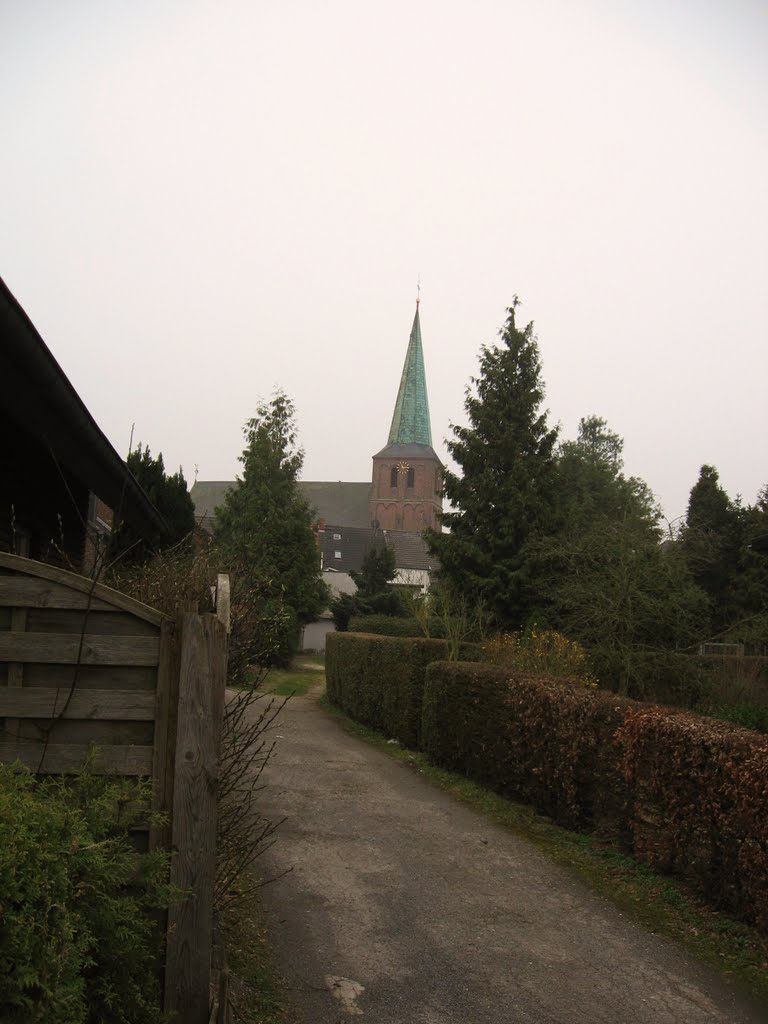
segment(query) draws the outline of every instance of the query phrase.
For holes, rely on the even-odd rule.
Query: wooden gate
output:
[[[173,850],[171,881],[188,894],[169,913],[165,984],[165,1008],[191,1024],[208,1021],[210,957],[212,941],[218,760],[226,678],[227,626],[215,615],[184,614],[175,621],[130,598],[83,577],[11,554],[0,555],[0,762],[20,762],[35,773],[67,773],[79,769],[90,752],[96,773],[151,777],[154,809],[166,817],[166,825],[146,830],[144,842],[148,848],[162,847]],[[219,590],[229,595],[224,577]],[[229,614],[222,600],[221,618]]]

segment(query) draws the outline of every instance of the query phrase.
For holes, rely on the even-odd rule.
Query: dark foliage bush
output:
[[[129,783],[94,778],[85,774],[73,783],[53,782],[36,783],[30,776],[2,767],[0,771],[0,1019],[6,1024],[145,1024],[162,1021],[157,963],[160,936],[157,927],[157,911],[169,905],[167,854],[137,854],[129,836],[139,808],[149,796]]]
[[[701,701],[706,685],[706,675],[698,659],[680,652],[659,650],[632,651],[627,665],[627,655],[619,649],[596,646],[589,649],[590,663],[603,689],[619,692],[619,680],[624,679],[629,694],[633,699],[657,702],[677,707],[693,708]]]
[[[359,594],[341,594],[330,603],[330,608],[334,621],[337,631],[345,631],[352,628],[351,621],[363,618],[385,619],[401,617],[404,621],[408,618],[402,595],[392,587],[381,593],[363,597]],[[421,635],[421,630],[414,634],[408,633],[402,635]]]
[[[629,693],[635,699],[696,710],[711,706],[731,706],[739,704],[750,704],[756,707],[768,707],[768,658],[754,656],[726,657],[715,655],[701,656],[673,651],[637,651],[632,653],[629,670],[623,663],[621,650],[593,647],[589,652],[591,664],[603,688],[616,691],[622,674],[629,680]]]
[[[328,698],[356,720],[412,747],[419,746],[421,722],[421,705],[427,664],[446,657],[446,641],[437,639],[376,636],[349,632],[328,634],[326,645],[326,678]]]

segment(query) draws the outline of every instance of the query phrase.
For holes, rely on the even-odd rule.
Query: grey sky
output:
[[[702,462],[715,463],[729,492],[751,502],[768,479],[766,389],[768,374],[768,6],[761,0],[472,2],[144,2],[0,0],[1,272],[110,440],[125,454],[131,431],[193,480],[234,478],[244,421],[277,384],[296,402],[307,479],[367,479],[372,454],[385,445],[421,273],[424,351],[436,448],[463,414],[463,394],[482,343],[492,342],[515,292],[539,334],[550,415],[572,437],[581,416],[596,412],[624,437],[627,470],[648,480],[671,518],[681,514]]]

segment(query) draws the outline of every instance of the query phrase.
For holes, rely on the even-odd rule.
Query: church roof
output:
[[[317,518],[356,527],[365,528],[369,526],[369,511],[370,483],[334,481],[325,482],[299,481],[298,488],[315,512]],[[197,518],[203,527],[212,530],[216,508],[223,503],[226,493],[235,486],[235,481],[196,481],[190,491]]]
[[[312,508],[316,509],[316,517],[326,522],[343,523],[348,526],[365,528],[369,526],[369,518],[370,482],[354,482],[332,481],[325,482],[299,481],[297,486]]]
[[[410,336],[387,445],[398,444],[431,446],[432,442],[422,345],[418,301]]]

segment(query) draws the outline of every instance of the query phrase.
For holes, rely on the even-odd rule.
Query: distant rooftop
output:
[[[367,550],[377,544],[385,544],[394,549],[397,569],[402,570],[422,569],[427,570],[437,568],[437,559],[429,554],[424,537],[416,532],[355,528],[342,525],[326,524],[321,539],[322,560],[324,569],[334,569],[341,572],[358,571],[362,566],[363,558]]]
[[[347,526],[365,528],[369,526],[369,512],[370,482],[332,482],[298,481],[298,487],[314,511],[317,518],[326,521],[340,522]],[[226,493],[235,486],[236,481],[195,481],[190,492],[195,509],[195,515],[205,529],[212,530],[215,511],[224,501]]]

